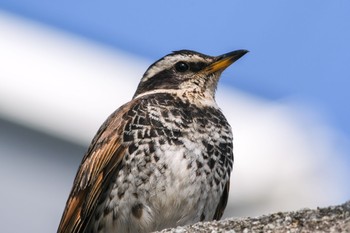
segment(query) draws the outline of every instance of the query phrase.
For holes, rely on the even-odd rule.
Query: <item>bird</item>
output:
[[[83,232],[92,233],[115,232],[122,233],[133,232],[150,232],[203,221],[220,220],[227,205],[230,183],[230,176],[233,166],[233,139],[231,127],[215,100],[215,95],[220,76],[225,69],[249,51],[241,49],[218,56],[211,56],[190,50],[175,51],[154,62],[143,75],[132,99],[113,112],[101,126],[92,140],[80,164],[57,231],[59,233],[77,233]]]

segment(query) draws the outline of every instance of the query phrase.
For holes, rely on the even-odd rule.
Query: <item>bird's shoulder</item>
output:
[[[117,169],[127,149],[125,145],[123,145],[122,139],[124,127],[132,118],[134,109],[139,107],[141,100],[139,99],[135,99],[123,105],[111,114],[101,126],[94,137],[87,151],[84,156],[75,178],[72,189],[65,208],[58,230],[58,232],[81,232],[87,225],[102,189],[103,183],[107,180],[110,173]]]
[[[58,230],[59,233],[68,232],[81,232],[87,226],[98,199],[101,194],[103,184],[107,182],[111,173],[115,173],[120,165],[123,158],[127,152],[130,142],[129,133],[136,127],[154,125],[160,124],[154,117],[157,111],[166,111],[167,107],[177,105],[171,109],[186,109],[187,104],[180,101],[174,95],[167,93],[157,93],[144,96],[134,99],[120,107],[111,114],[99,128],[82,160],[81,164],[76,175],[70,195],[67,201],[66,205]]]

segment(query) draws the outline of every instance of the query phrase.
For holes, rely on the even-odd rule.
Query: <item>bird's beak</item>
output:
[[[223,71],[225,69],[240,58],[248,52],[250,51],[246,50],[235,50],[237,51],[230,52],[216,57],[215,61],[211,64],[205,69],[207,72],[212,73],[219,71]]]

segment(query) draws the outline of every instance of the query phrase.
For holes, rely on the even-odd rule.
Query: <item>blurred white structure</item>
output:
[[[112,111],[131,98],[141,76],[151,62],[77,38],[73,36],[18,19],[0,12],[0,65],[0,117],[48,134],[44,136],[34,131],[19,129],[5,121],[2,126],[9,131],[2,131],[0,135],[3,140],[0,145],[0,176],[2,187],[1,198],[0,223],[4,232],[51,232],[55,231],[77,168],[84,151],[79,145],[86,147],[100,125]],[[234,130],[234,145],[235,161],[227,216],[247,215],[252,216],[275,211],[321,206],[343,202],[346,198],[349,190],[345,185],[349,177],[349,173],[342,164],[342,156],[335,143],[341,136],[331,129],[310,110],[287,102],[270,102],[220,86],[218,90],[217,99]],[[65,138],[65,142],[49,137]]]

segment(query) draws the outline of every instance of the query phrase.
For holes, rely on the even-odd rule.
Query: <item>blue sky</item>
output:
[[[325,1],[310,0],[284,1],[221,1],[213,4],[213,1],[98,1],[80,1],[8,0],[0,0],[0,9],[79,35],[103,44],[154,60],[173,50],[187,48],[215,55],[236,49],[244,48],[251,51],[234,70],[236,78],[224,78],[223,83],[262,97],[277,101],[292,98],[303,103],[310,104],[314,107],[333,125],[350,136],[350,108],[346,105],[350,96],[348,89],[350,85],[350,2],[345,0]],[[232,68],[225,75],[231,77]]]

